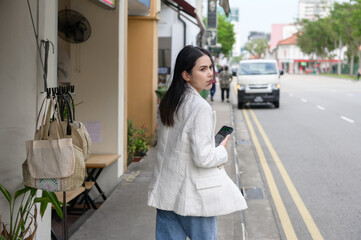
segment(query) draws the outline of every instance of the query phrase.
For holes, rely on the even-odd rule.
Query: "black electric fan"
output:
[[[73,43],[80,43],[85,41],[90,37],[91,33],[91,27],[88,21],[83,15],[76,11],[72,10],[62,10],[58,12],[58,35],[63,39],[68,42]]]

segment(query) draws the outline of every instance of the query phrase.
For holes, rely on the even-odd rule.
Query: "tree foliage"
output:
[[[350,64],[352,67],[355,56],[358,55],[359,60],[361,57],[361,52],[360,48],[361,42],[361,0],[353,0],[349,2],[339,3],[335,2],[329,16],[325,18],[319,18],[314,21],[306,20],[300,21],[299,24],[301,26],[300,31],[298,34],[298,40],[297,44],[304,53],[330,59],[332,58],[331,52],[339,47],[342,48],[342,45],[347,46]],[[361,69],[361,61],[358,62]],[[350,74],[354,71],[350,68]],[[338,47],[338,43],[343,43]]]
[[[334,31],[330,24],[330,20],[327,16],[327,18],[321,18],[316,21],[304,20],[298,24],[302,25],[301,26],[301,32],[298,33],[298,37],[297,44],[301,49],[305,53],[310,54],[308,55],[314,54],[323,58],[328,58],[330,53],[335,49],[334,40],[337,36]]]
[[[257,57],[258,58],[264,58],[265,55],[268,47],[268,40],[264,38],[260,38],[262,39],[256,39],[248,41],[245,45],[245,50],[249,52],[252,55]]]
[[[230,55],[232,49],[235,42],[235,34],[233,28],[233,24],[227,21],[224,15],[218,13],[218,24],[217,28],[218,34],[218,42],[222,44],[221,52],[225,55],[228,56]]]

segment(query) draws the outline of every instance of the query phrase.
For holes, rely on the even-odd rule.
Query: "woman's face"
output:
[[[192,70],[191,74],[190,74],[185,71],[182,72],[182,77],[194,88],[200,93],[203,89],[211,89],[212,85],[213,77],[213,69],[214,67],[209,57],[210,56],[204,55],[202,57],[198,58]]]

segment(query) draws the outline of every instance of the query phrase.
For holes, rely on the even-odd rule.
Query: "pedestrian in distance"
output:
[[[219,74],[220,83],[221,91],[221,95],[222,103],[224,100],[224,92],[226,92],[226,101],[229,102],[229,94],[230,84],[232,80],[232,72],[231,74],[228,70],[228,66],[225,66],[223,71]]]
[[[217,240],[217,216],[227,214],[245,209],[247,205],[240,190],[228,176],[223,166],[228,160],[226,148],[229,138],[229,134],[216,148],[214,135],[215,121],[215,116],[208,102],[199,95],[203,89],[211,89],[215,76],[214,64],[210,53],[202,48],[189,45],[183,48],[177,56],[172,83],[159,106],[160,118],[158,122],[158,139],[156,149],[156,161],[148,192],[148,205],[157,208],[155,236],[157,240],[184,240],[188,237],[193,240]]]
[[[356,79],[359,80],[361,75],[361,68],[359,68],[356,74]]]

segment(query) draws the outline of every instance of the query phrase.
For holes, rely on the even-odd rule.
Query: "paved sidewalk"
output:
[[[234,137],[229,142],[227,149],[229,156],[229,160],[225,167],[228,174],[235,182],[239,182],[241,187],[244,187],[251,198],[247,199],[248,209],[242,212],[238,212],[224,216],[218,217],[218,240],[247,239],[280,239],[272,209],[266,194],[262,179],[252,146],[248,131],[244,122],[242,112],[236,108],[235,96],[231,88],[231,103],[221,103],[220,90],[218,87],[215,97],[215,101],[210,103],[212,107],[217,113],[217,130],[223,125],[227,125],[232,126],[232,119],[236,127]],[[101,240],[105,239],[110,240],[150,240],[155,239],[155,209],[147,206],[147,193],[148,183],[151,177],[154,163],[154,152],[152,149],[143,160],[137,163],[132,163],[125,174],[121,177],[122,179],[120,183],[98,210],[96,210],[70,238],[72,240],[90,240],[94,239]],[[261,199],[259,194],[254,194],[254,189],[261,190]],[[241,228],[243,224],[246,228]],[[238,171],[238,177],[235,175]]]

